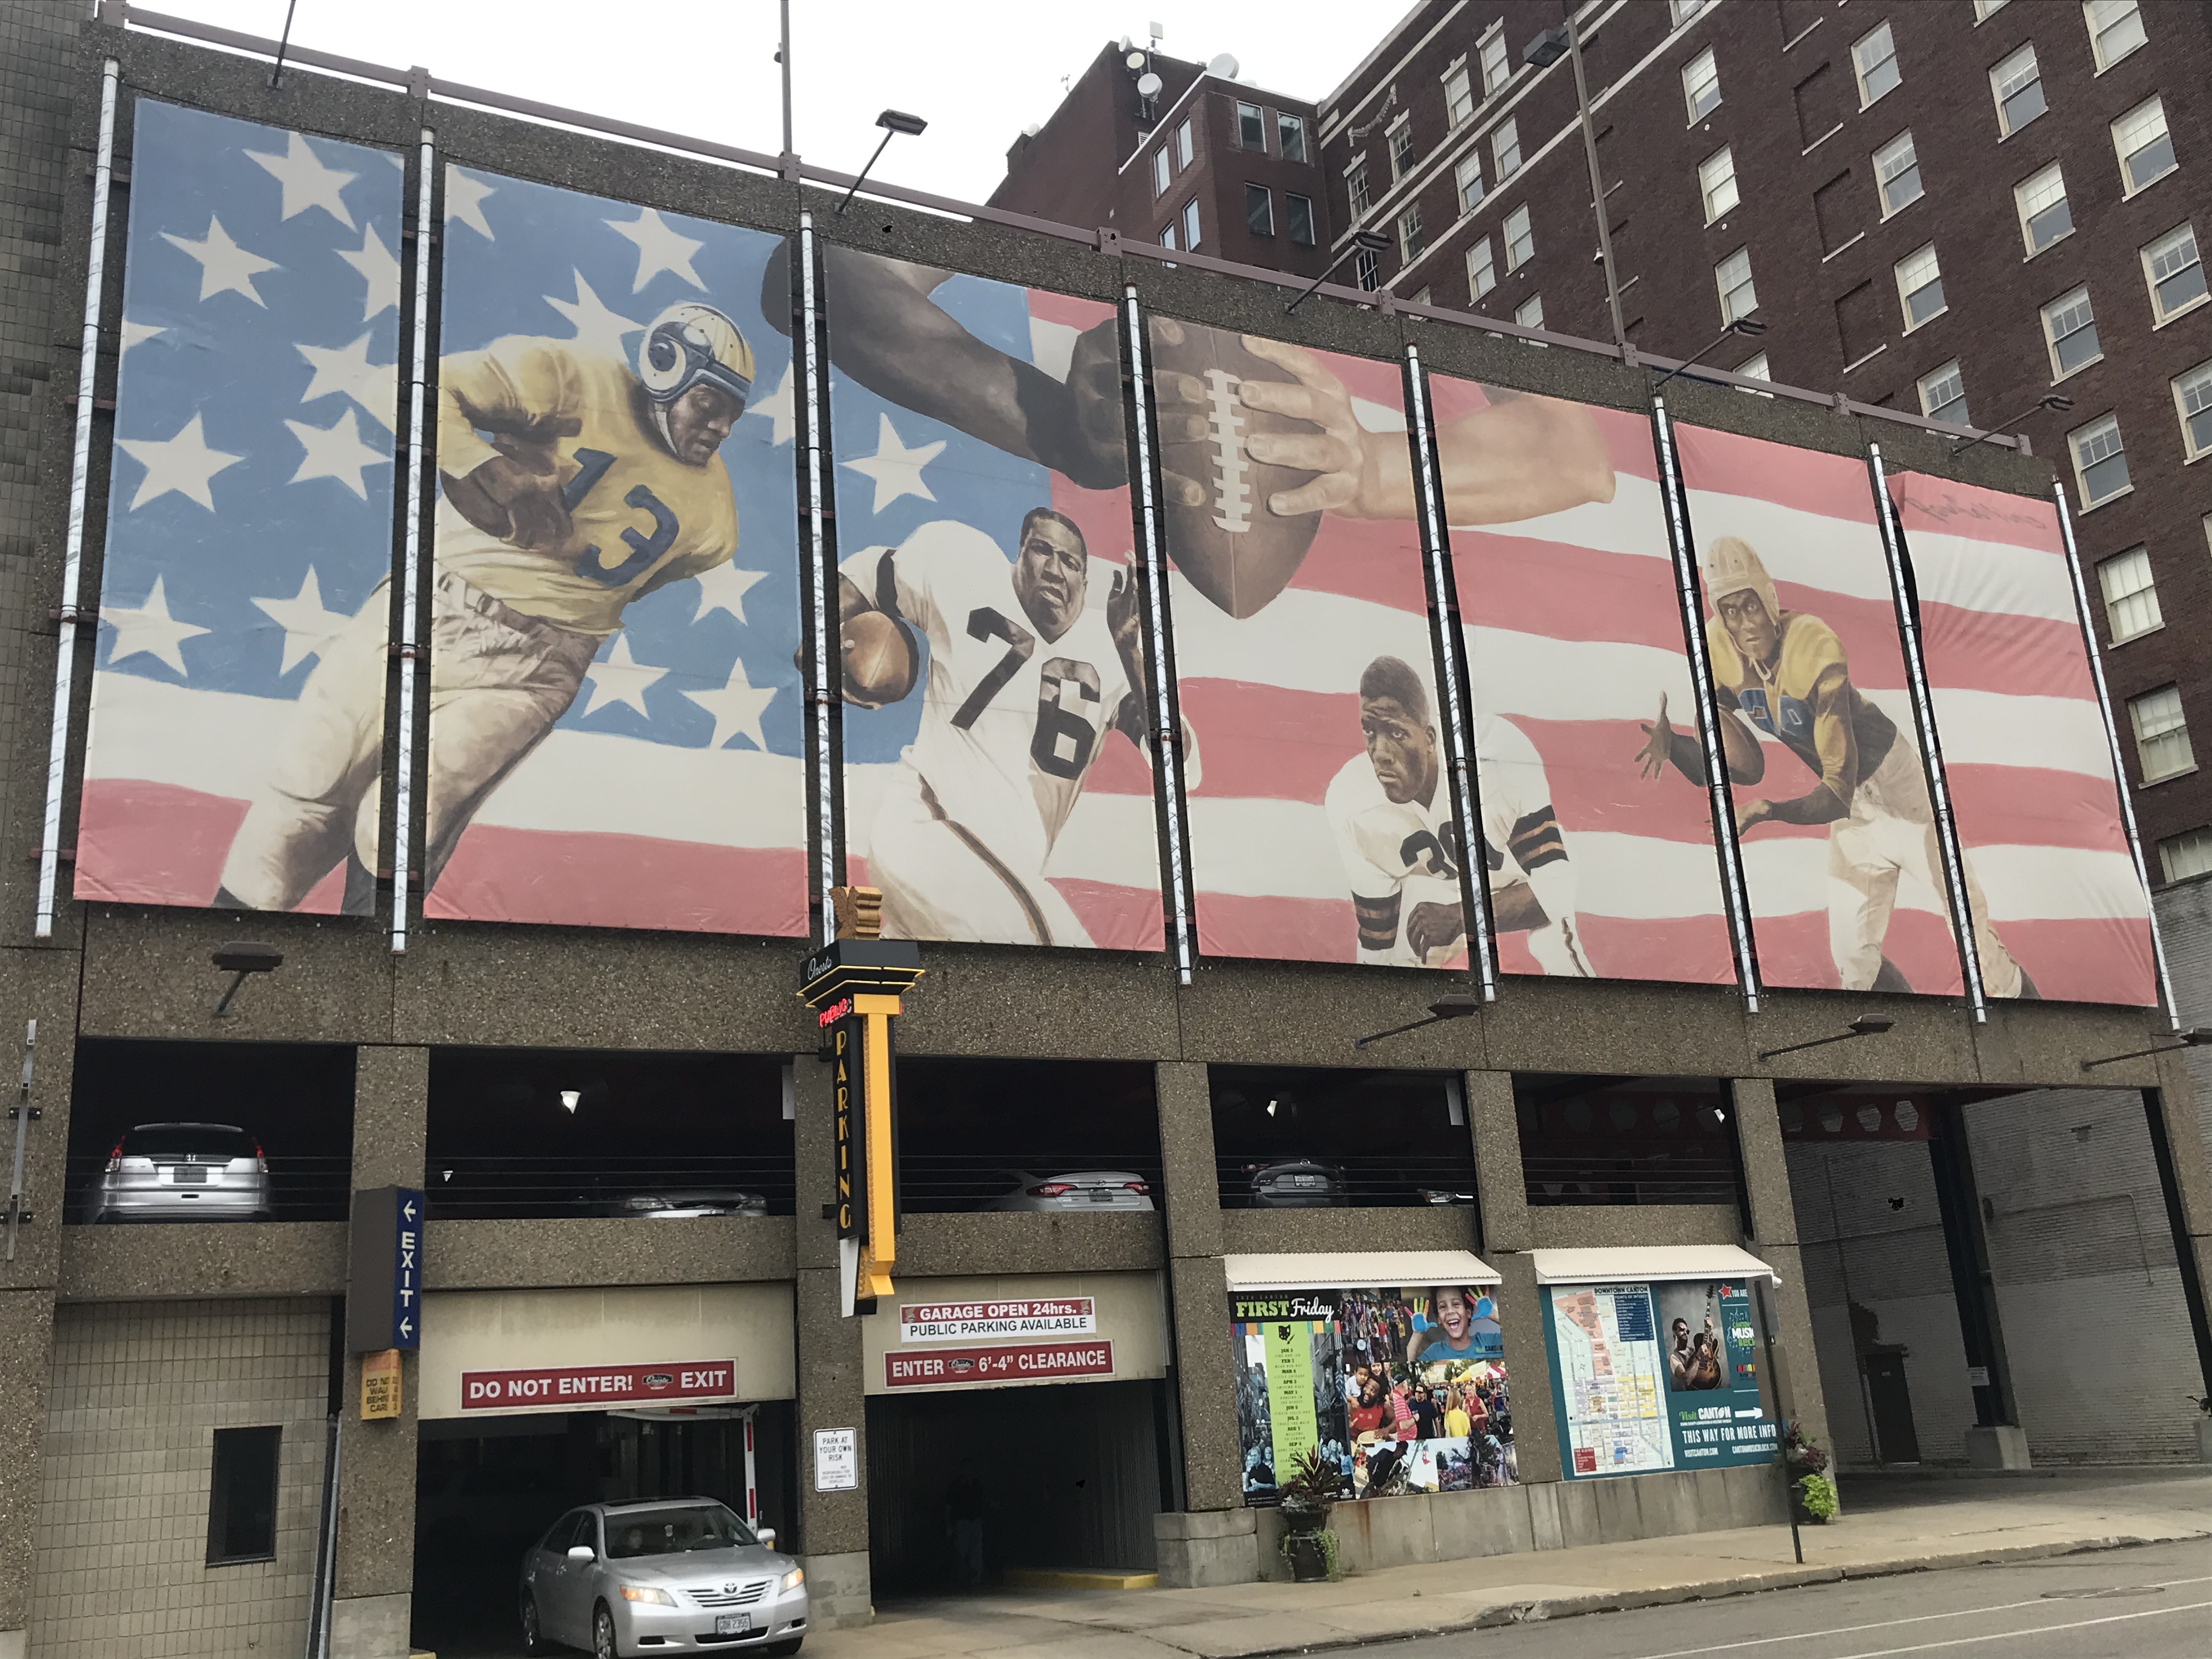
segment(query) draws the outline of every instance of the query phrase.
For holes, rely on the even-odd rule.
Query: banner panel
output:
[[[136,103],[115,434],[74,890],[79,898],[334,914],[373,908],[388,638],[404,159],[398,155],[141,99]]]
[[[782,246],[776,236],[449,165],[436,427],[440,492],[429,596],[430,687],[426,916],[792,936],[806,931],[807,879],[792,372],[781,288],[763,315],[763,276]]]
[[[1729,761],[1762,982],[1773,986],[1955,994],[1963,988],[1926,766],[1920,748],[1888,568],[1865,461],[1678,423],[1674,428],[1700,577],[1703,621]],[[1659,785],[1676,793],[1706,781],[1692,710],[1678,711]]]
[[[1185,751],[1192,870],[1200,949],[1211,955],[1445,968],[1466,964],[1460,842],[1437,697],[1425,583],[1413,508],[1401,368],[1155,317],[1150,324],[1179,699],[1193,740]]]
[[[1654,727],[1662,718],[1688,717],[1675,734],[1696,747],[1689,667],[1650,424],[1645,416],[1500,390],[1435,374],[1430,382],[1459,607],[1468,652],[1479,792],[1500,967],[1507,972],[1728,984],[1736,979],[1707,804],[1694,790],[1654,787],[1644,779]]]
[[[1164,943],[1141,614],[1135,586],[1118,324],[1109,305],[830,246],[824,252],[831,356],[830,404],[839,529],[847,879],[881,889],[885,937],[1146,951]]]
[[[1986,994],[2149,1006],[2158,1000],[2147,897],[2132,861],[2054,503],[1902,472],[1888,478],[1917,586],[1926,666],[1958,836],[1967,858],[1969,894]]]

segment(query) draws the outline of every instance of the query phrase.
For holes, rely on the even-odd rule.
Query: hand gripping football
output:
[[[1256,433],[1315,434],[1322,428],[1305,420],[1247,408],[1237,395],[1245,380],[1297,384],[1292,374],[1252,354],[1233,331],[1155,318],[1152,325],[1167,555],[1195,589],[1233,617],[1248,618],[1273,599],[1289,582],[1313,543],[1322,515],[1317,512],[1285,516],[1271,513],[1267,503],[1277,494],[1302,487],[1317,475],[1311,471],[1254,461],[1246,443]]]

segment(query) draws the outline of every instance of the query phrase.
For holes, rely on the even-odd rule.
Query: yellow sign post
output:
[[[362,1420],[396,1419],[402,1415],[403,1397],[400,1352],[394,1349],[363,1354],[362,1360],[360,1416]]]

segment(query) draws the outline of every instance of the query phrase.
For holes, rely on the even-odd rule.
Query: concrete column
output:
[[[795,1297],[799,1515],[770,1519],[792,1526],[792,1537],[779,1540],[800,1556],[808,1574],[811,1623],[817,1630],[865,1624],[872,1619],[865,1396],[859,1321],[842,1317],[836,1226],[823,1211],[834,1199],[833,1070],[809,1053],[793,1057],[798,1273]],[[851,1492],[821,1492],[815,1490],[814,1434],[830,1429],[852,1429],[857,1435],[859,1486]]]
[[[1511,1073],[1483,1070],[1463,1074],[1469,1129],[1474,1145],[1481,1227],[1480,1255],[1501,1273],[1498,1297],[1507,1375],[1512,1395],[1516,1461],[1522,1484],[1562,1479],[1557,1428],[1551,1399],[1541,1297],[1530,1252],[1535,1237],[1527,1196]]]
[[[2146,1100],[2147,1122],[2152,1136],[2173,1241],[2181,1267],[2201,1368],[2193,1392],[2212,1393],[2212,1123],[2207,1122],[2205,1098],[2192,1087],[2191,1060],[2198,1050],[2170,1049],[2158,1057],[2159,1090]]]
[[[404,1659],[410,1654],[419,1382],[416,1356],[402,1356],[403,1415],[399,1419],[363,1422],[360,1418],[360,1355],[346,1356],[339,1425],[339,1513],[331,1639],[333,1659]],[[422,1186],[426,1165],[429,1051],[422,1048],[364,1047],[357,1051],[352,1179],[356,1191],[387,1185]],[[434,1226],[424,1232],[425,1256],[438,1247]],[[378,1263],[375,1271],[388,1274],[388,1264]]]
[[[34,1559],[34,1522],[40,1499],[43,1435],[47,1407],[54,1311],[53,1292],[48,1288],[0,1290],[0,1659],[24,1659],[27,1651]]]
[[[1783,1421],[1797,1420],[1808,1439],[1832,1450],[1783,1138],[1772,1081],[1748,1078],[1733,1082],[1738,1141],[1753,1224],[1750,1249],[1780,1274],[1780,1284],[1768,1286],[1768,1304],[1775,1328],[1769,1334],[1774,1365],[1773,1397]]]
[[[1486,1254],[1529,1250],[1534,1237],[1528,1210],[1510,1073],[1486,1071],[1464,1073],[1464,1086],[1470,1135],[1474,1144],[1480,1213],[1482,1249]]]

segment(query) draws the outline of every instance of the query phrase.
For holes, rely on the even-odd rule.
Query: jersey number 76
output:
[[[1088,768],[1096,742],[1096,729],[1087,718],[1062,704],[1062,685],[1073,683],[1081,702],[1096,705],[1102,700],[1102,681],[1093,665],[1056,656],[1041,665],[1036,727],[1030,749],[1033,763],[1047,775],[1070,780],[1079,778]],[[1035,653],[1036,635],[993,608],[981,606],[969,612],[966,632],[976,641],[1002,640],[1009,646],[1006,654],[981,678],[951,719],[954,728],[967,731],[997,695]]]

